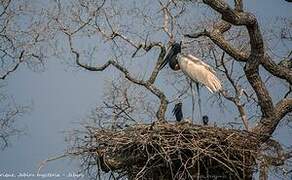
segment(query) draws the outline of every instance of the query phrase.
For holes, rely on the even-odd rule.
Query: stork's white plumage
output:
[[[185,55],[181,53],[181,44],[177,43],[174,43],[168,52],[159,68],[160,69],[162,69],[168,62],[170,67],[170,68],[176,71],[180,69],[182,70],[184,74],[194,81],[198,83],[200,83],[207,87],[208,90],[213,93],[221,90],[222,86],[220,81],[217,77],[215,72],[212,67],[205,63],[201,60],[189,54]]]
[[[177,43],[174,43],[166,55],[163,62],[162,63],[158,69],[162,69],[168,62],[170,67],[170,68],[176,71],[180,69],[181,69],[183,73],[194,81],[198,83],[202,84],[207,87],[208,90],[213,93],[219,91],[223,88],[222,87],[220,80],[217,78],[216,73],[211,66],[210,66],[194,56],[189,54],[185,55],[181,53],[181,44]]]
[[[203,84],[211,93],[217,92],[222,89],[222,86],[220,81],[217,77],[215,72],[212,67],[205,63],[201,60],[191,55],[188,55],[178,54],[177,59],[180,68],[184,74],[194,81]]]
[[[171,69],[175,71],[177,71],[181,69],[184,74],[189,77],[192,81],[196,82],[198,97],[198,102],[200,110],[200,114],[202,118],[202,116],[201,103],[199,89],[199,84],[203,84],[210,92],[214,93],[219,91],[223,88],[222,87],[221,83],[212,67],[205,63],[201,60],[189,54],[187,55],[181,53],[181,43],[174,43],[169,50],[164,59],[161,63],[159,67],[159,71],[160,70],[168,63]],[[182,117],[183,117],[181,109],[181,104],[180,106],[176,105],[177,107],[173,111],[178,121],[181,121]],[[207,124],[208,123],[206,117],[203,122]]]

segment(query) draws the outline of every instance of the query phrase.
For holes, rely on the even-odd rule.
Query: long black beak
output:
[[[177,54],[181,52],[181,45],[178,43],[174,43],[171,47],[167,54],[166,55],[163,61],[159,67],[159,71],[160,70],[165,67],[165,65],[171,61],[175,60],[177,55]]]
[[[170,54],[169,52],[165,57],[162,63],[160,64],[159,69],[159,70],[163,69],[166,65],[166,64],[170,62],[171,59]],[[170,51],[171,51],[171,50],[170,49]]]

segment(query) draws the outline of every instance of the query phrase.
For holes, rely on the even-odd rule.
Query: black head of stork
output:
[[[208,125],[209,119],[207,115],[205,115],[202,117],[203,123],[204,125]]]
[[[180,102],[176,104],[175,105],[175,106],[173,110],[172,111],[173,115],[176,117],[176,121],[180,122],[183,118],[182,107],[182,103]]]
[[[180,43],[176,43],[172,44],[171,48],[170,48],[165,57],[162,63],[159,68],[160,71],[163,67],[165,67],[166,64],[169,63],[170,68],[176,71],[180,69],[179,66],[177,59],[177,56],[180,52],[181,54],[181,41]]]

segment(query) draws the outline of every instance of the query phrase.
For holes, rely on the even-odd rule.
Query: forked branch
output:
[[[131,75],[129,71],[124,67],[114,60],[109,60],[104,64],[100,66],[95,66],[95,67],[84,64],[80,62],[80,54],[74,49],[72,41],[72,35],[68,33],[64,33],[68,36],[69,40],[69,44],[71,52],[75,55],[75,60],[77,64],[78,65],[83,68],[90,71],[102,71],[106,69],[111,65],[124,74],[125,78],[129,80],[129,81],[133,83],[144,87],[147,89],[154,95],[160,99],[160,105],[156,114],[158,121],[164,121],[165,119],[165,114],[167,107],[168,101],[164,93],[154,85],[157,76],[159,71],[159,67],[162,62],[164,56],[166,52],[165,48],[160,44],[158,44],[161,50],[158,59],[149,79],[145,81],[145,80],[138,79]]]
[[[23,61],[23,56],[25,51],[23,50],[20,54],[19,59],[18,57],[18,61],[14,66],[14,67],[6,72],[6,73],[1,76],[0,75],[0,79],[4,80],[9,74],[15,71],[16,71],[19,66]]]

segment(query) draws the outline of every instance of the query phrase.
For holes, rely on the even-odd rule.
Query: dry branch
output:
[[[9,74],[15,71],[16,71],[19,66],[23,61],[23,56],[25,51],[23,50],[20,54],[19,59],[18,57],[18,61],[11,70],[8,70],[4,75],[0,76],[0,79],[4,80]]]
[[[85,69],[91,71],[102,71],[106,69],[111,65],[121,72],[125,77],[127,79],[131,82],[138,85],[145,87],[147,89],[154,95],[160,99],[160,105],[156,114],[157,120],[160,121],[165,121],[165,115],[167,107],[168,101],[164,93],[154,85],[154,83],[158,75],[159,69],[159,67],[162,62],[166,52],[165,48],[159,43],[153,43],[146,47],[144,47],[145,50],[149,50],[153,47],[157,46],[160,47],[160,53],[155,66],[148,80],[142,80],[138,79],[131,75],[129,71],[124,67],[114,60],[109,60],[104,64],[100,66],[95,66],[95,67],[84,64],[80,62],[80,54],[74,49],[72,39],[72,34],[71,34],[67,32],[63,32],[68,36],[69,40],[69,44],[71,52],[75,55],[75,58],[76,64]],[[136,47],[140,47],[142,45],[140,45]]]

